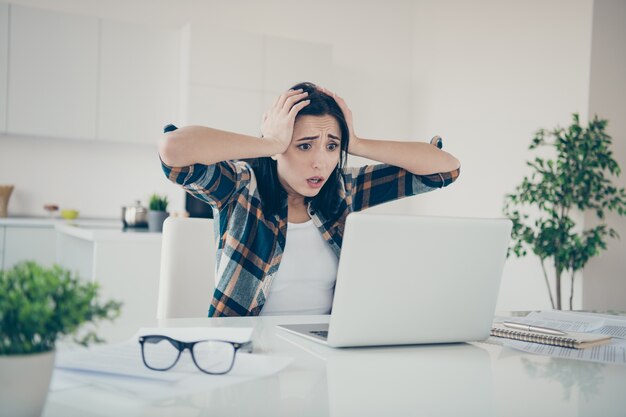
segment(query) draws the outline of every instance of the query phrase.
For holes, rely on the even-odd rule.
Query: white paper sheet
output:
[[[192,373],[199,372],[193,363],[188,351],[183,352],[176,366],[170,370],[163,372],[150,370],[143,364],[140,345],[137,338],[141,335],[164,335],[186,342],[209,339],[239,342],[249,341],[252,334],[252,328],[141,328],[134,337],[123,343],[101,346],[94,346],[85,349],[57,352],[55,363],[55,368],[94,372],[140,378],[154,379],[164,381],[179,381]],[[236,357],[235,365],[238,362]]]
[[[615,337],[626,339],[626,317],[605,315],[582,312],[554,311],[543,311],[541,312],[532,312],[525,317],[507,318],[501,317],[499,319],[547,327],[567,331],[589,332],[589,333],[609,335]]]
[[[603,363],[612,364],[626,365],[626,346],[621,340],[613,341],[609,345],[596,346],[584,349],[572,349],[549,345],[520,341],[509,339],[502,339],[503,345],[512,348],[534,354],[546,355],[552,357],[564,358]]]
[[[550,312],[533,312],[525,317],[496,317],[495,321],[508,321],[533,325],[557,329],[562,331],[585,332],[589,332],[601,328],[604,323],[604,319],[600,318],[593,318],[582,316],[569,316],[561,315]]]
[[[233,369],[225,375],[211,375],[203,373],[196,368],[188,351],[183,352],[176,366],[168,371],[161,372],[147,369],[141,360],[141,350],[137,339],[139,335],[160,334],[186,341],[214,339],[242,342],[250,340],[252,328],[161,328],[159,329],[141,329],[136,336],[124,343],[63,351],[57,352],[54,372],[51,387],[51,392],[74,388],[78,386],[93,385],[98,387],[122,392],[148,399],[170,397],[201,390],[211,389],[266,376],[279,372],[291,362],[292,358],[238,352]]]
[[[128,377],[120,375],[67,370],[58,368],[54,371],[50,389],[51,393],[83,387],[91,387],[145,400],[159,400],[223,387],[271,375],[277,373],[288,366],[294,360],[288,357],[251,354],[238,354],[238,358],[232,371],[224,375],[210,375],[202,373],[196,369],[187,373],[185,377],[177,381],[167,381],[152,379]]]
[[[611,316],[607,315],[583,312],[555,311],[547,311],[543,312],[532,312],[526,318],[533,320],[549,320],[564,323],[580,323],[587,326],[582,331],[599,334],[603,334],[624,339],[626,339],[626,316]]]
[[[495,321],[512,321],[557,329],[565,331],[587,332],[597,334],[612,335],[613,339],[609,344],[585,349],[574,349],[502,338],[498,338],[502,345],[526,352],[554,357],[565,358],[604,363],[626,365],[626,317],[599,315],[591,313],[552,311],[533,312],[525,317],[496,317]]]

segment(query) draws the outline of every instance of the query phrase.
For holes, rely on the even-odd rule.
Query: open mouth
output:
[[[307,179],[307,183],[311,186],[316,188],[322,185],[324,180],[324,178],[317,176],[315,176]]]

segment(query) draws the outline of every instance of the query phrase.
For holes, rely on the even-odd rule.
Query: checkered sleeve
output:
[[[197,164],[180,167],[173,167],[165,164],[159,156],[164,175],[171,181],[181,186],[195,197],[210,204],[213,208],[219,210],[225,205],[241,190],[247,186],[251,178],[251,167],[246,162],[236,161],[225,161],[210,165]],[[175,125],[169,124],[163,127],[164,134],[178,129]]]
[[[197,164],[181,167],[171,167],[161,161],[162,168],[167,178],[171,181],[183,187],[184,189],[195,197],[208,203],[215,209],[219,210],[225,205],[249,183],[251,178],[251,168],[248,163],[240,161],[225,161],[210,165]]]
[[[445,187],[455,181],[460,173],[460,169],[448,172],[425,175],[415,175],[404,169],[387,164],[379,164],[353,168],[347,168],[344,172],[344,178],[347,190],[352,196],[353,211],[358,211],[384,203]]]

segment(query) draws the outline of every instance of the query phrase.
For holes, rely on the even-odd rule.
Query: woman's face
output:
[[[341,133],[339,125],[335,118],[329,115],[319,116],[304,115],[297,118],[294,127],[292,140],[286,152],[275,157],[277,162],[277,169],[280,181],[289,196],[313,197],[318,194],[340,161],[340,151]]]

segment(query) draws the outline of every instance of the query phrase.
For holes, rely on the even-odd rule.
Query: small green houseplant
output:
[[[168,204],[168,200],[166,196],[161,196],[157,194],[152,194],[149,200],[148,223],[149,231],[154,232],[161,232],[163,227],[163,223],[168,216],[168,214],[166,211]]]
[[[149,201],[149,209],[155,211],[161,211],[165,212],[167,208],[168,204],[168,200],[167,196],[161,196],[157,194],[152,194]]]
[[[529,149],[534,150],[540,147],[550,147],[556,151],[556,159],[537,157],[526,164],[534,170],[529,177],[525,177],[514,193],[505,196],[504,214],[513,221],[512,244],[509,252],[521,257],[532,251],[540,260],[552,307],[560,310],[562,306],[561,280],[565,273],[572,279],[569,306],[572,310],[575,273],[583,268],[589,260],[606,248],[606,237],[617,238],[617,232],[605,223],[606,212],[613,212],[626,215],[626,190],[614,186],[609,176],[619,176],[621,171],[610,150],[612,139],[606,132],[607,120],[600,119],[596,116],[584,127],[580,125],[579,115],[574,114],[572,124],[566,128],[557,127],[552,130],[540,130],[536,132]],[[581,230],[573,218],[575,214],[581,215],[586,212],[594,213],[598,224]],[[546,262],[553,263],[555,274],[555,296],[553,297],[546,269]],[[534,209],[533,216],[528,213]]]
[[[83,324],[115,319],[120,313],[121,305],[118,301],[97,302],[98,286],[94,283],[85,283],[77,276],[58,266],[47,268],[31,261],[17,264],[9,270],[0,271],[0,384],[3,388],[0,392],[0,407],[10,415],[39,415],[45,402],[54,361],[55,345],[59,338],[68,335],[74,336],[74,340],[85,345],[93,341],[100,341],[93,330],[80,336],[76,333]]]
[[[89,282],[84,284],[79,277],[56,265],[51,268],[46,268],[32,261],[18,263],[11,269],[0,272],[0,355],[27,354],[53,350],[57,339],[65,335],[75,335],[79,327],[84,323],[115,319],[120,313],[121,303],[114,301],[103,304],[97,302],[98,284]],[[100,341],[94,331],[91,331],[74,340],[79,343],[85,345],[92,341]]]

